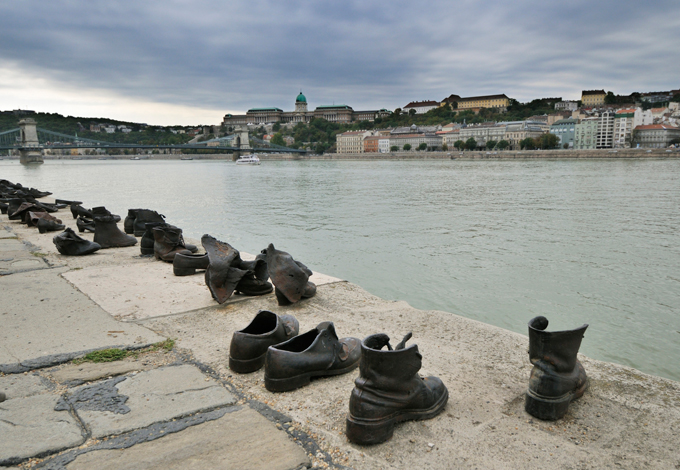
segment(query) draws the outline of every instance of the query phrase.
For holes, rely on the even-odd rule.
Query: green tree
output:
[[[559,143],[559,138],[555,134],[549,133],[545,133],[538,138],[538,146],[542,149],[553,149],[557,147]]]
[[[502,150],[503,150],[509,147],[510,145],[510,144],[507,140],[503,139],[504,140],[499,141],[496,147]]]
[[[535,142],[533,138],[529,137],[527,137],[519,142],[520,147],[521,149],[532,150],[536,148]]]
[[[498,143],[497,141],[490,140],[486,142],[486,148],[490,150],[496,147]]]
[[[445,142],[442,146],[442,150],[445,151],[449,150],[448,149],[448,146]]]
[[[461,140],[458,140],[454,142],[454,147],[459,150],[462,150],[464,147],[465,143]]]
[[[272,128],[273,132],[279,132],[281,128],[281,124],[279,122],[275,122]]]
[[[395,152],[399,150],[398,146],[394,145],[390,147],[390,151],[393,152]]]
[[[408,151],[411,150],[412,147],[411,144],[407,144],[409,143],[405,144],[404,143],[403,149],[404,151]]]
[[[409,116],[412,117],[416,115],[417,111],[415,109],[411,108],[408,112]]]
[[[605,97],[605,104],[616,104],[617,100],[617,98],[612,91],[608,91]]]
[[[465,148],[469,150],[474,150],[477,148],[477,144],[476,140],[472,137],[470,137],[465,143]]]
[[[427,144],[423,142],[424,143],[420,143],[418,147],[418,150],[422,151],[427,149]]]
[[[276,145],[285,146],[285,142],[281,133],[279,132],[272,137],[270,143],[274,145]]]

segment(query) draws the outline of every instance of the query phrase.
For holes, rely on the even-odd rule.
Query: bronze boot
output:
[[[308,281],[312,273],[305,265],[298,261],[294,260],[290,254],[276,249],[271,243],[266,250],[262,250],[266,253],[266,259],[268,272],[275,287],[275,292],[279,305],[286,305],[297,302],[303,298],[309,298],[316,294],[316,286],[312,283]]]
[[[393,434],[395,424],[404,421],[430,419],[443,411],[448,399],[448,390],[438,377],[422,377],[418,375],[423,360],[416,344],[405,348],[405,344],[411,336],[409,332],[393,351],[385,334],[371,335],[362,341],[361,350],[360,375],[355,381],[355,387],[350,395],[349,412],[346,423],[346,435],[351,442],[362,445],[371,445],[387,441]],[[382,350],[386,345],[388,350]]]
[[[227,243],[218,240],[211,236],[206,234],[201,239],[202,244],[209,258],[209,264],[205,274],[205,281],[214,299],[221,304],[227,301],[232,295],[238,284],[248,271],[239,268],[241,262],[240,253],[233,247]]]
[[[173,262],[174,258],[177,253],[187,254],[191,254],[191,252],[185,248],[182,242],[182,230],[179,228],[168,224],[159,226],[153,228],[154,238],[154,254],[156,259],[168,262]]]
[[[525,410],[534,417],[544,420],[556,420],[562,418],[566,413],[570,402],[581,397],[584,393],[588,384],[586,373],[577,356],[584,333],[588,326],[587,323],[574,330],[551,332],[545,331],[549,322],[544,316],[537,316],[529,322],[529,349],[530,361],[534,366],[531,372],[528,389],[526,395]]]
[[[124,247],[136,245],[137,241],[135,237],[127,235],[118,228],[114,215],[105,215],[103,216],[95,216],[93,220],[95,224],[94,241],[99,244],[101,248]]]

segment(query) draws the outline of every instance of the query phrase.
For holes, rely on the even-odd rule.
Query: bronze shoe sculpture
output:
[[[23,202],[15,211],[9,214],[9,220],[20,220],[22,223],[27,224],[29,223],[29,212],[46,212],[45,210],[33,203],[27,202]]]
[[[179,253],[187,254],[191,254],[191,251],[187,250],[183,242],[182,231],[180,228],[167,224],[157,226],[152,229],[154,236],[154,255],[156,259],[168,262],[173,262],[175,255]]]
[[[322,322],[314,329],[280,344],[268,348],[265,360],[265,387],[272,392],[283,392],[293,390],[307,385],[313,377],[331,376],[343,374],[349,372],[358,366],[361,355],[361,341],[356,338],[346,338],[338,339],[332,322]]]
[[[125,247],[136,245],[137,241],[135,237],[126,234],[117,227],[117,223],[113,215],[105,215],[103,216],[95,216],[93,220],[95,224],[94,242],[98,243],[102,248]]]
[[[258,279],[255,275],[253,271],[247,270],[244,275],[235,287],[235,292],[247,296],[256,296],[265,295],[271,293],[273,289],[272,284],[265,280]]]
[[[236,373],[249,373],[260,369],[264,364],[268,347],[281,343],[297,335],[299,331],[299,323],[292,315],[279,316],[270,311],[260,310],[248,326],[241,330],[234,332],[230,343],[229,368]]]
[[[134,234],[134,222],[137,216],[137,212],[144,209],[129,209],[126,217],[124,221],[124,232],[127,234]]]
[[[346,423],[346,435],[351,442],[363,445],[373,445],[388,440],[393,434],[395,424],[404,421],[430,419],[443,411],[448,399],[448,390],[438,377],[420,377],[418,373],[422,364],[422,357],[416,344],[406,347],[405,343],[412,337],[409,332],[393,351],[385,334],[370,335],[361,343],[360,377],[355,380],[355,386],[350,397],[349,412]],[[386,345],[388,350],[382,350]]]
[[[222,304],[230,298],[241,279],[246,275],[248,271],[237,268],[240,264],[240,252],[227,243],[220,241],[211,236],[206,234],[201,239],[202,244],[209,258],[209,265],[205,273],[205,278],[206,284],[210,290],[213,297],[218,303]]]
[[[269,275],[275,287],[275,292],[279,305],[287,305],[297,302],[303,298],[308,298],[314,296],[316,292],[316,286],[308,280],[312,273],[305,265],[298,261],[294,260],[290,254],[276,249],[272,243],[262,252],[266,254],[267,267]]]
[[[38,226],[38,220],[43,219],[55,222],[57,224],[62,224],[62,220],[55,217],[46,212],[36,212],[30,211],[24,216],[27,222],[28,226]],[[61,230],[65,229],[62,226]]]
[[[85,217],[91,219],[93,218],[93,214],[91,211],[84,208],[79,204],[74,203],[70,205],[70,209],[73,216],[73,219],[77,219],[78,215],[79,216]]]
[[[59,223],[58,219],[37,218],[35,223],[40,233],[42,234],[53,231],[59,231],[65,229],[65,225]]]
[[[95,224],[93,220],[82,217],[79,216],[76,222],[76,226],[77,226],[79,232],[82,233],[86,231],[94,233],[95,231]]]
[[[53,242],[58,250],[62,255],[79,256],[90,254],[100,249],[102,247],[97,243],[91,242],[78,236],[71,228],[66,228],[65,231],[53,238]]]
[[[173,273],[177,276],[184,276],[196,274],[196,270],[199,269],[204,270],[208,268],[209,262],[208,254],[177,253],[174,257],[173,262]]]
[[[529,386],[526,393],[525,410],[534,417],[544,420],[556,420],[561,418],[566,414],[569,404],[583,395],[588,385],[586,373],[577,356],[584,334],[588,326],[587,323],[574,330],[551,332],[545,331],[549,323],[546,317],[539,316],[532,319],[529,323],[529,351],[530,361],[534,366],[530,375]]]
[[[139,237],[143,236],[146,229],[145,223],[160,222],[165,222],[165,216],[155,211],[147,209],[136,209],[136,215],[132,223],[134,236]]]
[[[93,207],[91,211],[93,215],[93,217],[102,216],[109,216],[113,217],[116,223],[120,222],[121,218],[119,215],[117,215],[113,214],[109,211],[103,206],[98,206],[100,207]]]

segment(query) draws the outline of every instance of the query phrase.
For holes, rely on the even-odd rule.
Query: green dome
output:
[[[296,102],[302,102],[306,103],[306,97],[300,92],[296,99]]]

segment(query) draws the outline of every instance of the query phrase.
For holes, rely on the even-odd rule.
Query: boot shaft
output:
[[[530,360],[534,365],[541,360],[553,366],[557,372],[572,372],[576,366],[577,360],[577,355],[585,332],[588,327],[587,323],[573,330],[568,330],[553,332],[544,331],[548,325],[548,320],[542,316],[537,316],[529,322],[529,350]]]
[[[409,381],[417,377],[422,364],[422,358],[417,345],[404,346],[405,340],[393,350],[389,344],[389,337],[384,334],[376,334],[365,338],[361,345],[362,351],[360,366],[360,376],[368,386],[379,388],[400,389],[406,390],[410,388]],[[383,349],[386,345],[388,349]]]

